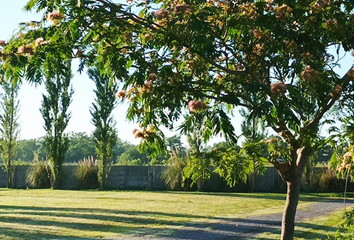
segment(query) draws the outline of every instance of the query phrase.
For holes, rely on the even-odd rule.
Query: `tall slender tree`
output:
[[[12,187],[12,161],[16,154],[17,146],[17,141],[19,136],[20,130],[20,126],[18,122],[19,112],[19,102],[17,99],[20,87],[17,81],[11,81],[1,84],[4,91],[2,97],[2,101],[0,104],[1,108],[0,117],[0,133],[1,131],[0,145],[1,157],[3,161],[5,170],[7,175],[7,187],[10,188]]]
[[[110,78],[106,75],[101,75],[97,69],[92,68],[88,70],[89,78],[94,81],[96,88],[94,91],[96,96],[95,101],[92,105],[90,112],[92,116],[91,122],[95,127],[93,134],[96,146],[96,156],[99,161],[99,169],[98,176],[101,189],[106,188],[108,174],[114,153],[113,148],[117,141],[117,132],[115,128],[115,122],[111,115],[116,105],[116,99],[115,94],[117,91],[117,84]]]
[[[43,94],[42,107],[40,110],[44,120],[44,129],[46,130],[45,145],[47,157],[50,164],[51,172],[51,184],[52,188],[59,188],[61,170],[69,145],[68,136],[64,132],[68,124],[71,115],[68,109],[72,99],[73,90],[70,88],[71,74],[71,64],[67,63],[61,74],[58,72],[57,74],[47,77],[45,84],[47,95]]]
[[[241,125],[241,129],[242,135],[245,139],[243,146],[246,154],[245,158],[251,160],[251,166],[249,179],[250,181],[250,188],[252,192],[255,188],[256,180],[256,176],[261,173],[265,170],[265,162],[266,162],[265,158],[266,146],[264,141],[266,137],[265,129],[261,125],[260,119],[256,116],[249,113],[251,112],[244,110],[246,109],[241,109],[240,112],[241,116],[245,118]]]

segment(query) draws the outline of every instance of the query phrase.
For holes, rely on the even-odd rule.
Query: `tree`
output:
[[[112,117],[112,112],[116,105],[116,99],[115,94],[117,91],[117,85],[106,76],[101,75],[97,69],[92,68],[88,70],[88,75],[91,80],[94,81],[96,88],[94,91],[96,96],[95,101],[92,105],[90,111],[92,118],[92,123],[95,127],[93,134],[96,146],[95,150],[97,158],[99,162],[98,181],[99,180],[101,189],[105,189],[110,166],[114,155],[113,148],[117,141],[117,132],[115,128],[115,122]]]
[[[94,157],[95,155],[95,144],[93,136],[87,134],[82,132],[71,132],[68,137],[69,139],[69,147],[66,154],[65,161],[66,162],[77,162],[80,160],[82,160],[91,156]]]
[[[17,100],[19,89],[20,89],[19,84],[15,81],[11,80],[11,81],[1,84],[4,91],[0,105],[2,109],[0,116],[0,127],[1,137],[0,141],[1,159],[3,160],[4,166],[7,176],[7,187],[10,188],[12,187],[12,161],[16,155],[17,147],[17,143],[20,131],[20,126],[18,122],[19,110],[19,101]]]
[[[170,156],[174,155],[173,154],[173,153],[177,154],[177,157],[183,157],[185,154],[186,150],[181,141],[181,136],[179,135],[174,135],[166,139],[166,145],[167,151],[168,151]]]
[[[149,160],[148,156],[144,153],[139,152],[138,148],[136,145],[130,144],[125,144],[124,148],[124,152],[117,158],[117,163],[120,165],[148,165],[150,160]]]
[[[26,140],[19,140],[17,144],[17,151],[15,157],[18,161],[25,162],[29,163],[34,160],[35,155],[39,147],[37,139],[30,139]]]
[[[354,48],[354,21],[352,0],[282,0],[266,1],[262,0],[246,1],[187,1],[178,3],[171,1],[137,2],[127,6],[107,0],[78,1],[66,0],[51,1],[47,0],[30,0],[24,9],[45,12],[49,24],[42,24],[46,19],[37,24],[25,24],[16,38],[4,47],[2,54],[3,62],[2,67],[6,73],[14,66],[21,68],[28,80],[33,81],[43,74],[41,61],[46,58],[73,58],[73,49],[81,60],[80,69],[93,63],[100,65],[100,70],[124,83],[124,90],[118,95],[131,100],[127,118],[139,121],[144,130],[153,125],[155,131],[141,131],[143,145],[148,141],[158,148],[162,144],[160,126],[173,127],[173,122],[178,120],[189,99],[195,99],[192,109],[207,108],[215,114],[211,118],[210,131],[214,134],[222,133],[227,140],[235,140],[235,134],[230,121],[230,113],[224,109],[232,109],[236,106],[246,108],[261,119],[287,142],[289,147],[288,161],[282,163],[273,158],[271,162],[287,184],[287,197],[283,217],[281,239],[293,239],[295,217],[299,196],[301,176],[311,154],[323,144],[318,139],[320,127],[331,117],[329,111],[339,103],[353,99],[353,87],[354,69],[351,65],[344,75],[339,75],[338,68],[343,52],[347,53]],[[39,36],[44,38],[45,42],[33,51],[32,45]],[[208,106],[200,104],[200,99],[208,100]],[[257,95],[256,101],[249,97],[251,93]],[[135,14],[132,9],[140,12]]]
[[[198,191],[202,191],[205,181],[209,180],[211,176],[211,158],[208,153],[205,142],[208,140],[208,135],[206,130],[206,126],[208,121],[208,116],[207,112],[203,111],[195,111],[189,116],[185,116],[185,122],[180,126],[181,132],[187,135],[187,139],[189,146],[187,153],[187,158],[185,166],[183,170],[183,182],[186,182],[186,179],[191,179],[191,187],[193,184],[197,184]]]
[[[65,74],[61,75],[57,74],[53,76],[48,75],[45,84],[47,95],[43,94],[42,107],[40,110],[44,120],[44,128],[46,132],[46,135],[44,139],[47,158],[50,164],[51,172],[51,186],[55,189],[59,187],[61,170],[69,145],[68,136],[64,132],[68,124],[71,115],[68,111],[69,105],[70,105],[73,92],[70,88],[71,74],[71,64],[67,64],[64,70]]]
[[[260,119],[246,111],[242,109],[239,113],[245,118],[241,125],[242,136],[245,137],[245,142],[244,140],[243,148],[246,154],[246,159],[251,159],[250,181],[251,191],[253,191],[256,183],[256,176],[261,173],[265,171],[265,160],[266,146],[264,142],[266,135],[264,131],[264,127],[260,126]]]

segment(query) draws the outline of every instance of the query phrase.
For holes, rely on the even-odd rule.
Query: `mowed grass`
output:
[[[220,221],[226,218],[245,218],[252,216],[282,212],[285,198],[285,194],[243,193],[208,193],[174,192],[119,191],[75,191],[53,190],[20,190],[0,189],[0,239],[39,239],[78,238],[82,239],[103,238],[113,238],[139,236],[156,236],[171,235],[176,230],[187,226]],[[320,196],[314,195],[305,195],[298,208],[305,207]]]
[[[343,209],[334,212],[328,215],[316,218],[308,219],[300,223],[297,223],[295,229],[294,240],[308,240],[327,239],[328,234],[334,235],[338,229],[341,225],[345,221],[343,217],[344,211]],[[257,240],[264,240],[279,239],[280,233],[280,229],[273,232],[262,233],[257,236]],[[347,211],[349,211],[353,208],[348,208]]]

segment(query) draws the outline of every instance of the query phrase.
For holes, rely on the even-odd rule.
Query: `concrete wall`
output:
[[[156,190],[166,190],[167,188],[161,177],[161,174],[165,166],[112,166],[108,178],[107,183],[108,189],[133,189]],[[264,175],[257,176],[255,189],[253,190],[260,192],[277,192],[283,190],[284,183],[274,168],[268,168]],[[216,173],[212,173],[211,180],[204,184],[204,190],[207,191],[234,192],[248,192],[248,184],[241,183],[234,187],[229,187],[223,179]],[[78,180],[74,173],[76,166],[64,165],[62,170],[61,183],[61,187],[64,189],[78,189]],[[28,187],[26,180],[26,174],[30,166],[15,166],[13,185],[14,188],[24,188]],[[6,174],[2,168],[0,168],[0,187],[6,187]],[[196,190],[196,186],[192,188],[187,188],[190,190]]]

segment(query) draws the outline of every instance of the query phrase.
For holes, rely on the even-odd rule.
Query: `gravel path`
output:
[[[208,240],[231,239],[238,239],[242,240],[247,239],[254,239],[257,234],[268,232],[275,230],[280,230],[282,214],[272,214],[270,215],[266,215],[255,217],[245,218],[247,219],[222,220],[217,223],[190,224],[182,229],[176,231],[173,235],[161,237],[152,236],[148,236],[132,238],[125,238],[128,239],[143,240],[143,239],[166,240],[176,240],[197,239]],[[296,223],[299,223],[309,218],[314,218],[327,215],[340,208],[344,208],[343,200],[327,200],[322,202],[314,202],[305,210],[298,210],[296,216]],[[354,200],[346,200],[346,207],[354,206]],[[309,223],[309,227],[311,227]]]

